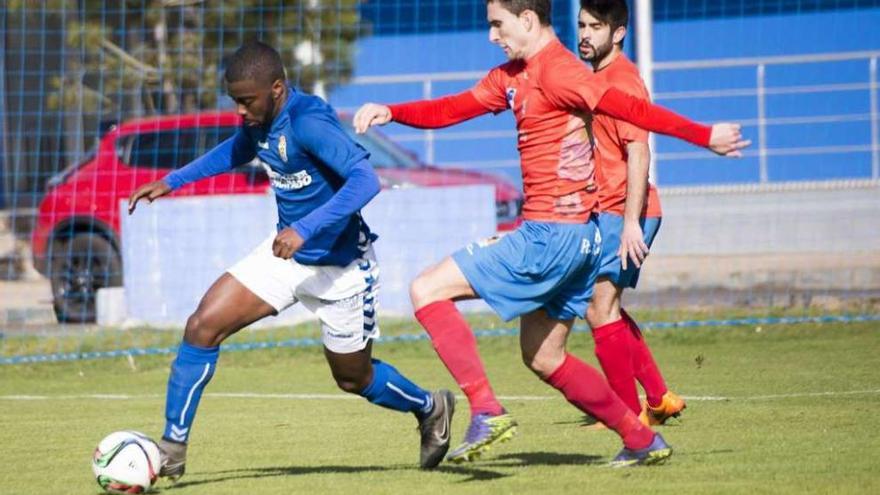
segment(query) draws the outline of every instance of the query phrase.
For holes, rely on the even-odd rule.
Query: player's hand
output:
[[[640,268],[642,263],[649,253],[649,249],[647,245],[644,241],[643,232],[638,222],[632,221],[625,221],[622,229],[620,246],[618,251],[618,255],[621,261],[622,270],[626,270],[628,265],[628,259],[631,259],[636,268]]]
[[[159,180],[144,185],[139,188],[130,195],[128,205],[128,211],[129,215],[133,213],[139,200],[144,199],[151,203],[156,199],[165,195],[171,192],[171,187],[166,184],[163,180]]]
[[[368,103],[361,106],[353,118],[353,124],[355,129],[358,134],[362,134],[366,132],[369,127],[376,125],[384,125],[391,121],[392,116],[390,108],[388,106],[372,103]]]
[[[740,124],[726,123],[713,124],[710,138],[709,149],[717,154],[722,156],[739,158],[743,156],[741,150],[747,147],[751,144],[751,140],[744,140],[742,136]]]
[[[290,227],[288,227],[281,230],[276,236],[273,242],[273,252],[274,256],[284,259],[289,259],[301,248],[304,243],[303,239],[296,230]]]

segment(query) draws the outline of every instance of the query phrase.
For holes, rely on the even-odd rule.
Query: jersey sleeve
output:
[[[253,159],[256,155],[256,150],[253,142],[241,128],[234,135],[221,143],[200,157],[181,168],[170,173],[163,178],[166,184],[173,190],[200,179],[213,176],[228,171]]]
[[[607,79],[610,85],[634,97],[650,101],[650,97],[644,84],[638,74],[632,73],[615,72],[609,75]],[[649,136],[649,132],[629,122],[617,119],[614,122],[616,132],[622,143],[636,142],[647,143]]]
[[[322,113],[315,113],[297,116],[291,125],[294,138],[307,152],[342,178],[344,183],[327,202],[316,208],[302,218],[291,225],[305,241],[329,229],[340,228],[354,214],[370,201],[380,190],[379,180],[368,161],[369,153],[351,139],[334,115]]]
[[[493,69],[470,90],[475,99],[486,109],[496,114],[504,111],[508,109],[508,105],[507,101],[504,66],[500,66]]]
[[[335,230],[341,232],[352,215],[356,213],[381,191],[381,186],[377,175],[366,159],[353,164],[341,188],[325,203],[291,225],[305,242],[319,234]]]
[[[712,127],[702,125],[663,107],[632,96],[615,88],[608,88],[593,111],[630,122],[637,126],[650,131],[678,138],[699,146],[708,148],[710,143]]]
[[[398,104],[389,105],[393,121],[405,125],[422,129],[435,129],[449,126],[486,114],[489,110],[477,101],[469,90],[458,94],[430,100],[422,100]]]
[[[291,125],[293,137],[308,153],[341,177],[346,178],[355,164],[369,157],[369,153],[352,139],[341,126],[335,116],[322,113],[312,113],[295,117]]]

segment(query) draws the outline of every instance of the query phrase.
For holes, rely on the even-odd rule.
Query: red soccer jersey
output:
[[[572,223],[585,222],[598,207],[598,199],[590,124],[591,114],[577,108],[595,108],[605,91],[603,85],[584,83],[593,76],[582,63],[558,41],[554,40],[528,60],[514,60],[493,69],[471,91],[476,100],[487,109],[496,113],[509,109],[515,113],[525,199],[523,215],[526,220]]]
[[[595,138],[596,154],[596,179],[599,190],[599,210],[624,215],[627,185],[627,165],[628,155],[626,147],[629,142],[648,142],[648,132],[628,122],[613,118],[606,115],[598,114],[594,116],[592,128]],[[612,63],[595,73],[597,78],[606,84],[638,98],[649,100],[649,95],[636,66],[621,53]],[[641,217],[661,217],[662,213],[656,188],[649,182],[647,196]]]

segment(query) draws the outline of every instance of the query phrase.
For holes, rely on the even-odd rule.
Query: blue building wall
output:
[[[766,120],[767,176],[770,181],[870,178],[872,174],[869,59],[767,66],[764,71]],[[830,9],[831,3],[818,1],[802,2],[802,11],[768,15],[761,12],[775,12],[768,2],[754,2],[755,10],[740,9],[745,15],[732,16],[712,2],[693,2],[690,11],[671,1],[655,1],[654,57],[661,67],[663,62],[880,50],[880,8],[863,8],[878,2],[848,2],[848,8]],[[755,141],[751,155],[741,160],[719,161],[689,145],[661,137],[657,141],[659,183],[663,186],[758,182],[760,178],[757,151],[758,97],[756,93],[757,66],[682,70],[659,70],[655,72],[655,95],[658,102],[701,121],[735,120],[743,122],[746,135]],[[372,36],[358,42],[356,76],[439,73],[465,71],[483,72],[504,61],[503,53],[488,41],[487,31],[473,22],[479,30],[455,31],[438,27],[421,34],[417,24],[403,22],[398,26],[416,26],[403,34]],[[513,119],[507,114],[483,117],[435,134],[434,161],[442,165],[471,166],[489,170],[519,181]],[[333,92],[331,102],[339,108],[354,109],[365,101],[394,102],[422,98],[424,89],[420,82],[380,85],[351,84]],[[421,132],[391,124],[385,131],[424,158],[428,152]],[[438,96],[466,89],[476,80],[432,82],[431,96]],[[556,25],[566,27],[560,36],[570,41],[573,23],[565,10],[557,8]],[[812,92],[788,92],[791,86],[811,86]],[[733,89],[737,95],[723,93]]]
[[[765,68],[764,80],[768,93],[766,97],[766,118],[773,120],[813,117],[816,122],[803,124],[774,123],[766,127],[767,170],[769,181],[871,178],[872,170],[869,76],[870,62],[866,59],[817,63],[770,65]],[[656,62],[696,59],[722,59],[744,57],[763,57],[874,50],[880,49],[880,9],[817,12],[816,13],[668,21],[655,24],[654,48]],[[708,122],[732,119],[752,123],[744,127],[747,135],[757,142],[757,95],[683,99],[663,98],[673,92],[727,90],[755,87],[757,68],[753,66],[696,70],[655,72],[655,90],[658,102],[694,118]],[[700,159],[660,161],[657,175],[661,185],[679,185],[758,181],[759,157],[751,156],[739,161],[707,164]],[[656,145],[661,153],[688,151],[688,145],[660,137]],[[825,86],[829,91],[773,94],[794,86]],[[791,154],[795,148],[823,148],[822,153]]]

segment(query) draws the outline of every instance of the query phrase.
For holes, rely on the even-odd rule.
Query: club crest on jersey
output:
[[[509,108],[513,110],[515,102],[515,97],[517,92],[516,88],[507,88],[506,93],[506,97],[507,103]]]
[[[283,134],[278,141],[278,152],[281,158],[285,163],[288,161],[287,152],[287,147],[286,138]]]

